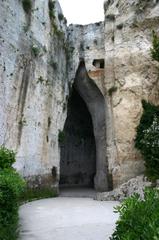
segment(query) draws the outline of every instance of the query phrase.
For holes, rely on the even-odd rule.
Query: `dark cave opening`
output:
[[[62,142],[60,142],[60,147],[61,151],[60,152],[61,156],[60,165],[60,186],[65,186],[69,187],[73,186],[86,187],[94,187],[94,177],[96,173],[96,148],[94,135],[93,130],[92,118],[84,101],[79,94],[73,86],[71,95],[68,101],[68,111],[63,133],[64,137]]]

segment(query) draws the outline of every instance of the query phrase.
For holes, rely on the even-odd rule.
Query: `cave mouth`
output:
[[[93,130],[93,126],[92,119],[85,102],[81,97],[73,85],[71,94],[68,101],[67,116],[63,132],[63,140],[60,144],[60,152],[61,156],[60,165],[60,187],[89,187],[94,188],[94,179],[96,172],[96,148],[94,135]]]

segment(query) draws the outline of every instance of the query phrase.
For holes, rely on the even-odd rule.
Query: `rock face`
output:
[[[32,1],[32,6],[28,10],[22,1],[5,0],[0,3],[0,90],[0,143],[17,151],[17,161],[14,167],[27,179],[31,186],[41,186],[58,187],[60,176],[60,160],[59,131],[62,131],[67,115],[67,101],[73,85],[85,102],[91,115],[96,146],[96,172],[95,183],[97,190],[105,191],[112,187],[116,187],[131,178],[143,173],[144,169],[142,158],[134,147],[134,140],[136,133],[136,127],[139,122],[142,112],[141,100],[145,99],[159,105],[158,65],[151,59],[150,50],[152,43],[152,29],[159,33],[158,23],[159,19],[159,1],[123,0],[107,0],[104,5],[105,21],[84,26],[78,25],[71,25],[67,28],[59,3],[52,0],[47,0]],[[85,72],[78,75],[82,61],[85,65]]]
[[[135,194],[136,192],[142,199],[144,196],[144,191],[145,187],[151,187],[152,185],[152,183],[148,181],[147,180],[144,176],[136,176],[138,177],[134,178],[131,179],[127,182],[123,184],[118,188],[114,189],[113,191],[107,192],[97,193],[95,199],[99,201],[115,201],[113,200],[121,201]]]
[[[106,92],[105,93],[109,98],[108,102],[110,103],[109,119],[111,119],[110,128],[108,128],[108,149],[109,167],[112,172],[114,187],[137,175],[141,174],[144,170],[142,159],[140,155],[134,147],[134,140],[136,133],[136,126],[138,125],[142,112],[141,100],[144,99],[155,104],[159,104],[159,91],[158,71],[157,64],[151,58],[150,53],[150,49],[152,45],[152,29],[159,33],[159,28],[158,24],[159,18],[159,5],[158,1],[150,1],[130,0],[126,1],[110,0],[105,2],[105,75],[104,84]]]
[[[22,1],[17,1],[7,0],[0,3],[1,14],[0,23],[1,28],[0,39],[1,43],[0,86],[0,144],[4,144],[8,147],[17,150],[17,161],[15,166],[22,175],[27,178],[31,185],[45,185],[54,186],[58,185],[59,165],[58,130],[62,128],[66,117],[66,111],[63,109],[67,94],[68,96],[66,70],[66,51],[65,47],[66,35],[66,25],[63,20],[58,19],[59,14],[62,14],[58,2],[57,2],[49,9],[48,1],[39,0],[35,2],[27,13],[23,8]],[[54,21],[50,18],[55,16]]]

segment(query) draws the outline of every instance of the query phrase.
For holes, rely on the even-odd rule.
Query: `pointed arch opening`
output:
[[[60,184],[69,186],[73,185],[86,186],[94,187],[97,191],[107,191],[111,188],[110,183],[108,169],[108,164],[106,156],[106,122],[105,117],[106,105],[104,97],[99,89],[92,79],[88,75],[85,65],[84,61],[82,60],[79,65],[76,73],[75,80],[73,86],[71,95],[68,102],[68,112],[67,117],[64,128],[64,134],[65,136],[63,144],[61,144],[60,176]]]

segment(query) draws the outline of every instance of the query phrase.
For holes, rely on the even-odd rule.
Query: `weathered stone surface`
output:
[[[136,150],[134,146],[134,141],[136,133],[136,128],[139,122],[142,112],[141,100],[144,99],[155,104],[159,104],[158,64],[151,59],[150,50],[152,43],[152,29],[158,32],[159,30],[158,22],[159,16],[159,3],[156,1],[143,1],[135,0],[123,1],[116,0],[112,1],[105,1],[105,77],[104,81],[105,91],[105,97],[107,97],[110,104],[108,113],[107,144],[107,151],[109,162],[109,168],[113,176],[113,185],[117,186],[134,176],[139,175],[144,172],[144,167],[141,156]]]
[[[105,53],[104,46],[104,25],[103,21],[98,23],[86,25],[73,25],[71,24],[68,28],[68,40],[70,48],[69,70],[68,74],[70,82],[74,82],[76,72],[81,59],[84,59],[87,71],[90,78],[92,78],[100,89],[102,92],[103,88],[102,86],[104,79],[104,66],[103,68],[97,67],[93,65],[93,61],[96,59],[102,59],[104,60]]]
[[[58,140],[58,132],[63,129],[67,113],[67,100],[81,59],[85,61],[86,68],[89,78],[92,79],[103,96],[105,108],[103,110],[105,117],[104,133],[101,138],[104,143],[102,151],[102,167],[101,172],[107,172],[112,178],[113,188],[144,172],[144,165],[141,156],[134,146],[136,131],[142,112],[141,100],[145,99],[155,104],[159,104],[158,64],[150,58],[150,50],[152,43],[152,29],[159,33],[159,4],[157,0],[152,1],[130,0],[105,0],[105,21],[84,26],[80,25],[72,25],[66,27],[65,19],[60,17],[62,13],[58,2],[56,2],[52,20],[50,22],[48,1],[40,0],[33,3],[32,9],[28,14],[24,11],[21,1],[4,0],[0,2],[0,86],[0,143],[17,151],[17,161],[15,166],[19,172],[31,182],[38,179],[40,184],[50,182],[55,186],[59,185],[60,165],[60,150]],[[90,92],[84,96],[87,105],[89,105],[87,98]],[[91,112],[92,120],[96,117]]]
[[[95,199],[101,201],[110,201],[115,200],[119,201],[123,200],[128,197],[132,196],[134,193],[138,193],[142,199],[144,195],[144,191],[145,187],[149,187],[153,184],[150,182],[142,175],[143,176],[138,176],[135,178],[130,179],[129,181],[123,184],[118,188],[114,189],[114,190],[109,192],[97,193]]]
[[[52,168],[56,166],[57,172],[57,177],[59,174],[59,159],[58,134],[59,129],[62,129],[65,120],[66,114],[63,107],[68,93],[66,70],[66,55],[64,46],[66,39],[66,26],[63,21],[59,21],[58,16],[61,12],[58,2],[55,3],[54,15],[55,13],[54,25],[50,22],[48,1],[39,0],[33,3],[32,10],[26,14],[22,6],[22,1],[5,0],[0,2],[0,42],[1,40],[0,50],[1,54],[0,59],[0,126],[0,144],[4,144],[8,147],[17,151],[17,160],[15,166],[20,173],[30,181],[39,179],[43,176],[49,176],[49,180],[52,176],[52,181],[56,186],[58,183],[58,178],[54,181],[52,174]],[[39,184],[47,181],[43,181],[39,180]]]

